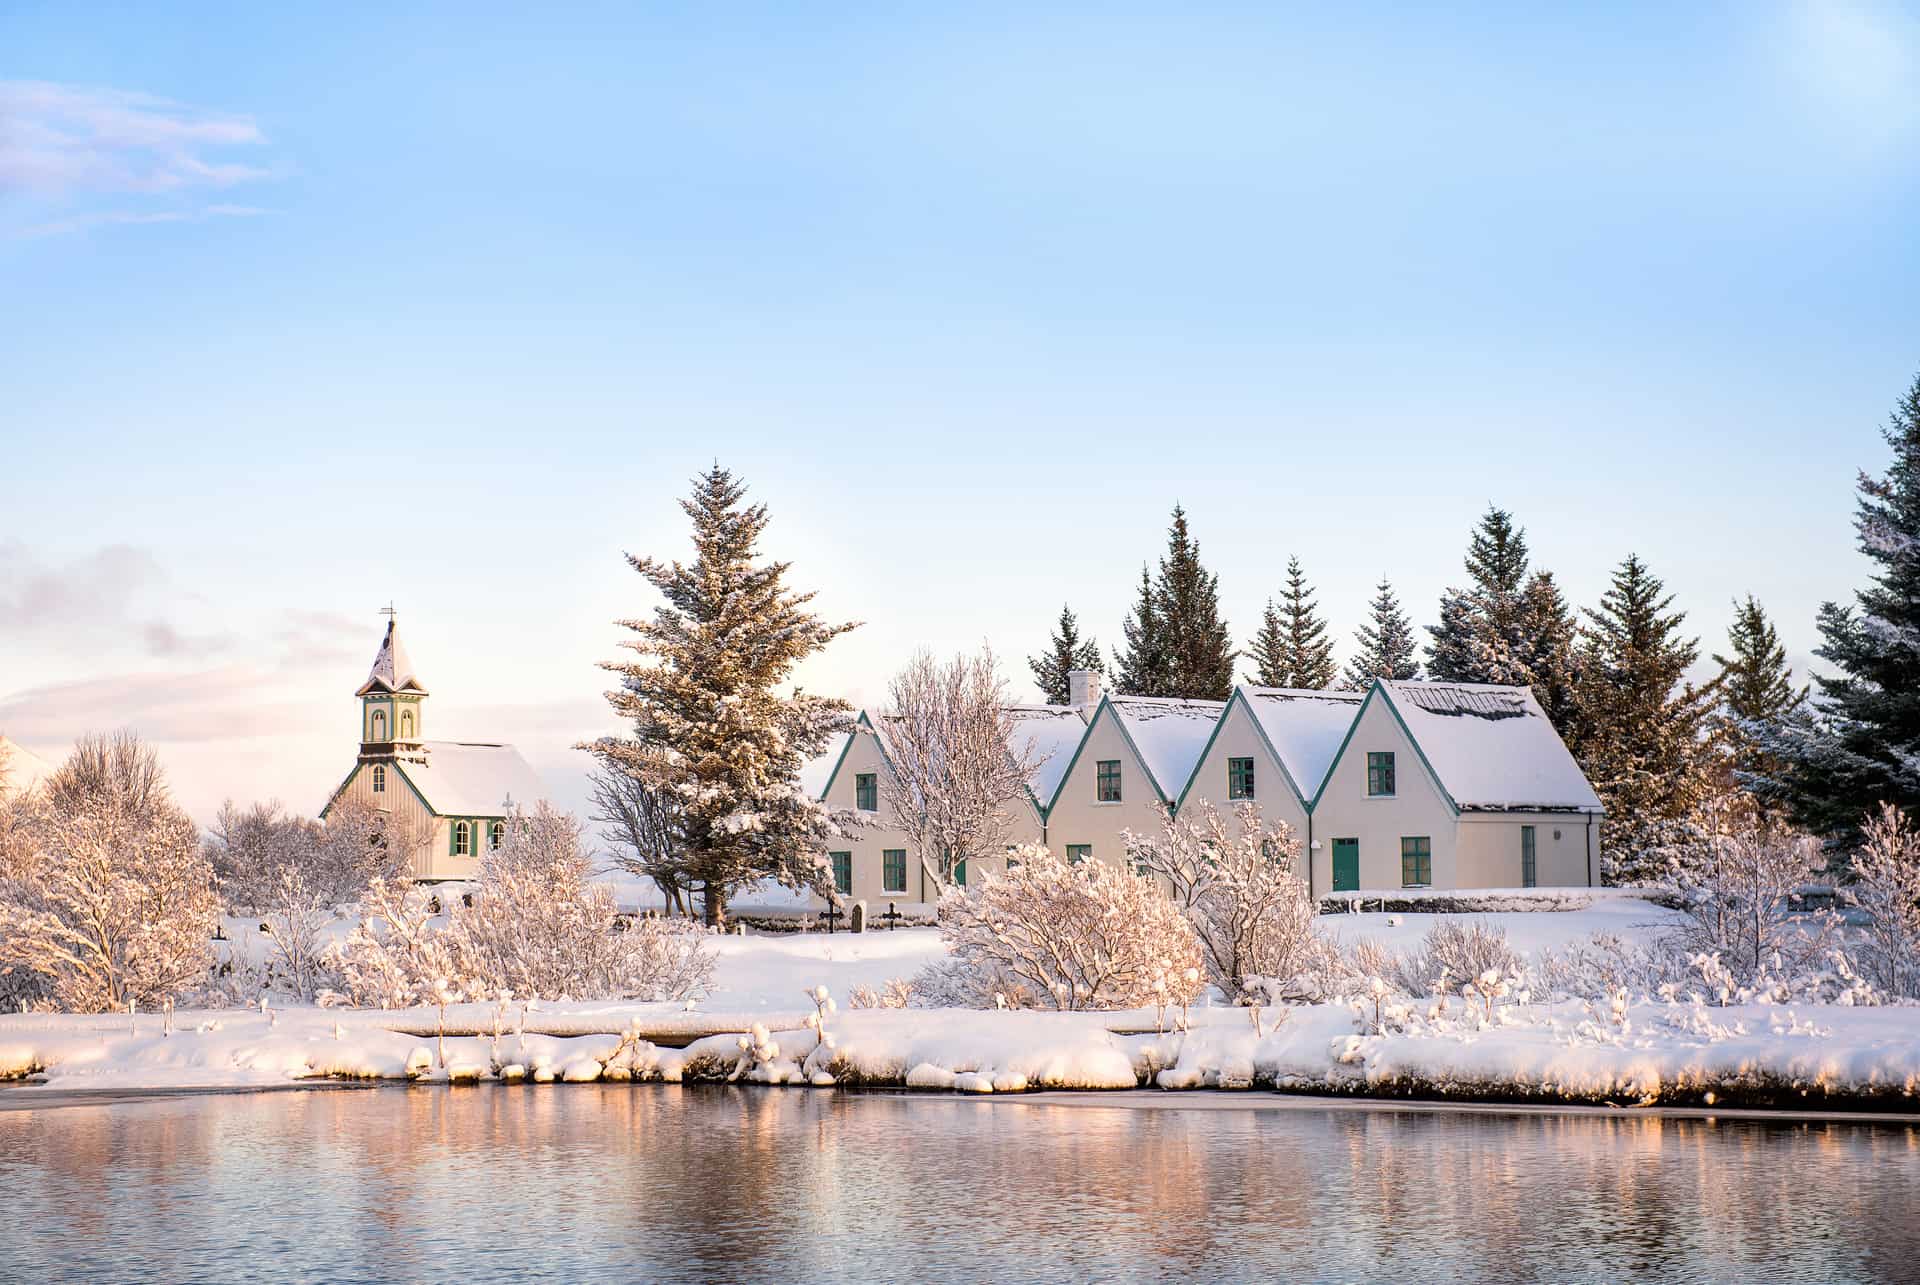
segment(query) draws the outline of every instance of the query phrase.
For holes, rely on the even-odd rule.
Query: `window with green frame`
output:
[[[1431,886],[1431,837],[1402,837],[1402,886]]]
[[[1068,844],[1066,848],[1067,860],[1069,864],[1079,864],[1091,859],[1093,850],[1092,845],[1088,844]]]
[[[852,881],[852,855],[850,851],[835,851],[829,853],[832,867],[835,890],[842,895],[850,894]]]
[[[1230,800],[1249,800],[1255,798],[1254,760],[1250,757],[1230,757],[1228,761],[1228,796]]]
[[[451,838],[451,854],[459,856],[471,855],[472,850],[472,833],[470,824],[465,821],[459,821],[452,827]]]
[[[877,775],[872,773],[856,774],[856,808],[862,811],[878,811],[877,792]]]
[[[1521,832],[1522,886],[1529,888],[1535,887],[1537,883],[1537,844],[1535,827],[1531,825],[1522,825]]]
[[[1097,762],[1096,785],[1096,802],[1118,802],[1122,801],[1121,782],[1121,765],[1119,760],[1102,760]]]
[[[1367,794],[1371,797],[1392,797],[1395,793],[1395,756],[1393,752],[1369,752],[1367,756]]]
[[[883,853],[883,891],[890,893],[905,893],[907,889],[906,858],[907,854],[905,849],[885,849]]]
[[[375,764],[371,770],[371,788],[373,793],[384,793],[386,786],[386,770],[384,765]]]

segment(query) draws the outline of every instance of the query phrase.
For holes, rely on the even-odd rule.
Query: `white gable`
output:
[[[1303,801],[1313,799],[1358,714],[1364,692],[1307,690],[1245,686],[1240,689],[1248,707],[1292,779]]]
[[[1124,696],[1108,698],[1108,705],[1124,727],[1165,799],[1176,799],[1191,776],[1225,707],[1225,702]]]
[[[543,784],[514,747],[503,744],[430,741],[421,743],[427,755],[425,764],[404,757],[393,762],[414,786],[434,813],[444,816],[505,816],[511,805],[529,809],[547,795]]]
[[[1577,764],[1528,688],[1467,684],[1383,680],[1380,684],[1443,787],[1461,810],[1556,810],[1601,811],[1603,807]]]

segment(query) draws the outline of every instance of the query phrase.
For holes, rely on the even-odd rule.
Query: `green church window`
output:
[[[472,854],[472,834],[470,824],[465,821],[455,823],[452,833],[452,854],[458,856],[467,856]]]
[[[373,793],[384,793],[386,788],[386,770],[384,765],[375,764],[371,770],[371,789]]]
[[[497,851],[504,843],[505,831],[504,821],[493,821],[489,827],[488,834],[489,848]]]

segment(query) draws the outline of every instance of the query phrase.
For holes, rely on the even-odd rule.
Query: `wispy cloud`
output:
[[[107,546],[75,558],[55,562],[35,554],[20,542],[0,543],[0,638],[108,646],[132,640],[145,655],[157,658],[187,658],[210,655],[226,650],[233,640],[221,634],[190,634],[168,620],[169,577],[149,551],[125,544]]]
[[[0,192],[34,200],[60,213],[37,222],[18,234],[41,236],[105,226],[187,222],[262,214],[257,206],[195,201],[194,196],[272,177],[274,170],[253,162],[268,139],[250,116],[205,110],[143,93],[23,80],[0,80]],[[118,198],[114,209],[74,208],[103,197]],[[153,202],[152,208],[124,205],[130,200]]]

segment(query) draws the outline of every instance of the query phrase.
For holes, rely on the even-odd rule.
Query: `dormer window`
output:
[[[371,774],[371,791],[377,794],[384,793],[386,788],[386,770],[384,765],[377,764],[372,767]]]

